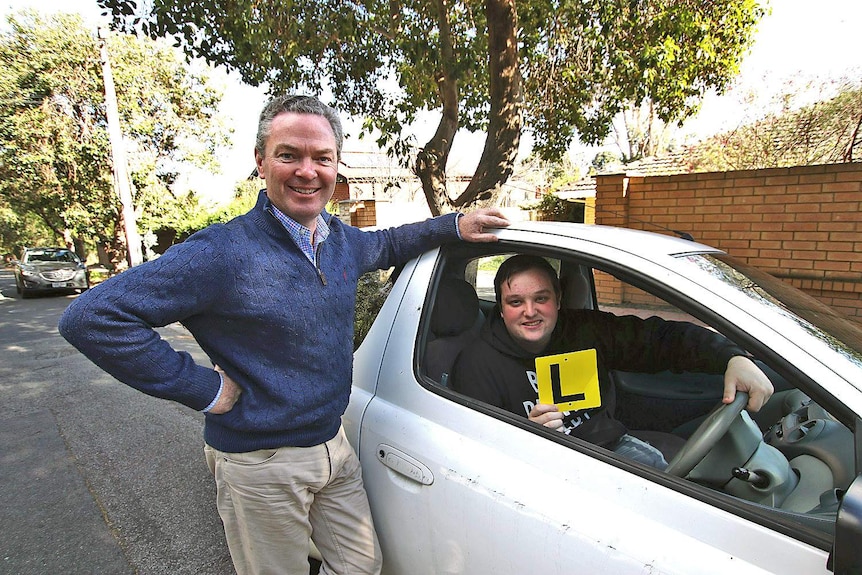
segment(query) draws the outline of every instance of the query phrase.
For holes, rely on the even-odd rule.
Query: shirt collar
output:
[[[291,218],[278,209],[271,201],[267,200],[267,207],[270,211],[282,225],[296,244],[311,261],[315,262],[315,248],[327,238],[330,232],[330,228],[322,213],[317,215],[316,222],[316,227],[313,237],[310,229]]]

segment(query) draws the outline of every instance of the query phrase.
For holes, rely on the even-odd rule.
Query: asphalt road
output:
[[[62,312],[75,296],[44,296],[25,300],[16,295],[13,273],[3,269],[0,278],[0,454],[0,574],[19,575],[129,574],[212,575],[234,574],[215,504],[215,485],[203,459],[202,415],[180,405],[146,396],[114,380],[82,356],[59,335],[56,326]],[[200,362],[207,362],[192,338],[178,325],[159,330],[177,348],[191,352]]]

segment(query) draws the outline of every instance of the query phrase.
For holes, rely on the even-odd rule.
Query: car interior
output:
[[[744,411],[745,395],[731,405],[722,406],[723,376],[694,373],[644,374],[618,371],[610,374],[618,392],[615,416],[631,430],[643,430],[645,438],[663,451],[670,464],[665,473],[781,515],[800,527],[831,535],[840,498],[856,476],[853,432],[806,393],[806,378],[789,367],[769,364],[758,357],[758,350],[734,341],[750,351],[772,382],[776,393],[757,414]],[[460,350],[476,337],[495,304],[493,280],[495,270],[510,253],[496,253],[485,246],[485,253],[451,250],[439,261],[436,286],[429,292],[430,314],[424,321],[425,330],[420,342],[419,369],[427,388],[446,388],[448,374]],[[657,295],[658,287],[639,284],[612,264],[549,253],[543,254],[559,272],[562,289],[561,306],[572,308],[593,308],[618,314],[655,315],[673,320],[692,321],[713,329],[703,318],[712,319],[692,302],[669,302]],[[624,298],[602,296],[624,292]],[[683,307],[697,314],[698,318],[683,311]],[[535,433],[548,433],[536,426]]]

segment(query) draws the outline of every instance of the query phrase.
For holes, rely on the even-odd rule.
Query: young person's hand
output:
[[[734,356],[729,360],[724,377],[724,392],[723,403],[728,404],[733,402],[737,390],[746,392],[750,395],[747,407],[748,411],[757,412],[773,394],[774,390],[773,386],[768,378],[752,360],[743,356]]]
[[[535,423],[554,429],[562,431],[563,420],[563,413],[559,411],[556,405],[542,404],[537,404],[532,408],[528,418]]]

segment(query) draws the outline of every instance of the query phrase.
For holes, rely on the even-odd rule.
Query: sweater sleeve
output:
[[[346,233],[353,237],[352,245],[359,248],[358,256],[362,262],[361,267],[364,271],[384,269],[404,263],[420,255],[424,252],[446,243],[460,241],[456,225],[458,215],[453,213],[421,221],[381,230],[365,231],[345,225]]]
[[[595,311],[581,311],[581,316],[568,324],[574,327],[588,325],[603,358],[606,369],[652,373],[667,370],[675,372],[689,371],[720,374],[724,372],[730,359],[738,355],[748,355],[744,350],[719,333],[689,322],[667,321],[655,316],[645,319],[634,316],[617,316],[611,313]]]
[[[218,243],[209,238],[210,232],[200,232],[182,244],[173,247],[159,258],[129,269],[84,292],[64,312],[58,325],[61,335],[98,366],[120,381],[150,395],[179,402],[198,411],[206,408],[219,392],[220,376],[210,367],[199,366],[188,353],[176,351],[154,330],[206,310],[218,297],[212,286],[227,280],[222,251],[214,248]]]

